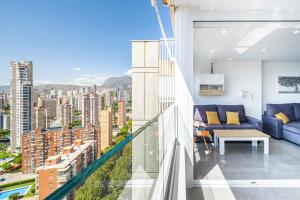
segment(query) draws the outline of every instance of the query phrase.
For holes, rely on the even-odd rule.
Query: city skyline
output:
[[[105,79],[112,76],[118,76],[130,74],[131,58],[130,52],[131,46],[130,40],[135,39],[155,39],[160,38],[160,32],[159,27],[155,21],[156,16],[152,11],[149,1],[136,1],[130,4],[123,2],[114,3],[109,1],[101,2],[94,1],[89,4],[82,1],[76,1],[71,4],[66,1],[59,1],[57,5],[52,1],[41,4],[31,1],[31,3],[27,2],[8,1],[3,3],[0,9],[0,18],[6,20],[0,20],[0,24],[2,27],[2,36],[0,39],[0,45],[6,47],[0,51],[0,85],[9,85],[9,62],[27,60],[33,61],[34,66],[33,73],[34,85],[52,83],[82,85],[102,84]],[[162,16],[169,19],[168,8],[162,8]],[[13,13],[19,13],[23,10],[26,10],[27,15],[16,15]],[[170,33],[172,28],[169,26],[167,32]],[[23,30],[22,35],[17,32]],[[131,12],[133,8],[136,12]],[[144,28],[147,23],[147,29]]]

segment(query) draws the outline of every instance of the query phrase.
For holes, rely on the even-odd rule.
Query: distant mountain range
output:
[[[132,78],[129,76],[122,76],[118,77],[111,77],[105,80],[103,84],[102,85],[98,85],[98,90],[105,89],[109,89],[114,88],[118,86],[122,89],[126,90],[130,92],[131,91],[132,83]],[[71,85],[65,84],[41,84],[43,85],[34,86],[34,90],[39,92],[43,91],[45,92],[51,90],[62,90],[79,89],[86,86]],[[9,86],[7,85],[0,85],[0,92],[4,91],[7,92],[9,91]]]

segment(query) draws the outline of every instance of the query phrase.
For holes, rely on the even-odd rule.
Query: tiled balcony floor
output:
[[[225,156],[219,156],[218,149],[214,149],[211,154],[206,155],[204,151],[203,144],[199,143],[194,145],[194,160],[195,164],[194,171],[194,189],[189,189],[187,193],[189,198],[187,199],[243,199],[259,199],[269,200],[280,199],[300,199],[300,146],[294,144],[283,140],[277,140],[270,138],[270,155],[263,155],[263,145],[261,142],[257,148],[251,146],[251,143],[226,143],[226,149]]]

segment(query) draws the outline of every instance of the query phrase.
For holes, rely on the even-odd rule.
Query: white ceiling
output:
[[[300,1],[298,0],[173,0],[175,4],[175,5],[179,6],[180,5],[186,5],[190,6],[199,7],[202,9],[207,9],[211,10],[218,9],[243,9],[241,10],[246,9],[246,10],[253,9],[290,9],[294,10],[296,9],[300,9]]]
[[[202,60],[247,60],[279,61],[290,62],[300,62],[300,23],[231,23],[199,23],[194,23],[194,58]],[[298,35],[293,32],[295,31],[299,31]]]

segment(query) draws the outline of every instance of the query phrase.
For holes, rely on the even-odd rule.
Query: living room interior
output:
[[[236,141],[226,144],[226,154],[222,155],[213,139],[208,138],[208,148],[201,141],[194,144],[194,184],[199,186],[191,190],[191,195],[200,196],[204,199],[212,197],[218,199],[217,196],[229,199],[242,198],[246,193],[249,198],[260,199],[267,193],[276,199],[276,194],[287,193],[287,197],[293,198],[299,196],[300,177],[298,172],[300,164],[298,138],[293,138],[298,129],[293,129],[292,140],[289,135],[281,136],[286,134],[285,125],[279,118],[269,123],[266,117],[267,104],[290,104],[287,106],[268,106],[268,112],[275,111],[270,118],[275,118],[276,111],[286,113],[290,119],[290,124],[294,123],[296,127],[299,119],[297,115],[299,110],[293,111],[293,116],[289,115],[289,109],[297,109],[300,102],[300,22],[292,21],[269,21],[261,22],[249,21],[203,22],[194,22],[193,63],[193,97],[195,105],[215,105],[215,108],[199,107],[199,109],[217,110],[222,112],[228,108],[239,112],[240,126],[246,124],[245,129],[252,128],[264,133],[269,141],[267,154],[264,148],[265,144],[260,139],[257,145],[252,140],[252,144],[242,141]],[[233,126],[228,127],[219,112],[218,116],[224,129],[241,129]],[[235,108],[241,104],[245,119],[241,119],[241,112]],[[203,111],[194,115],[194,120],[198,117],[203,120]],[[213,135],[214,126],[209,132]],[[226,107],[226,105],[234,105],[234,107]]]

